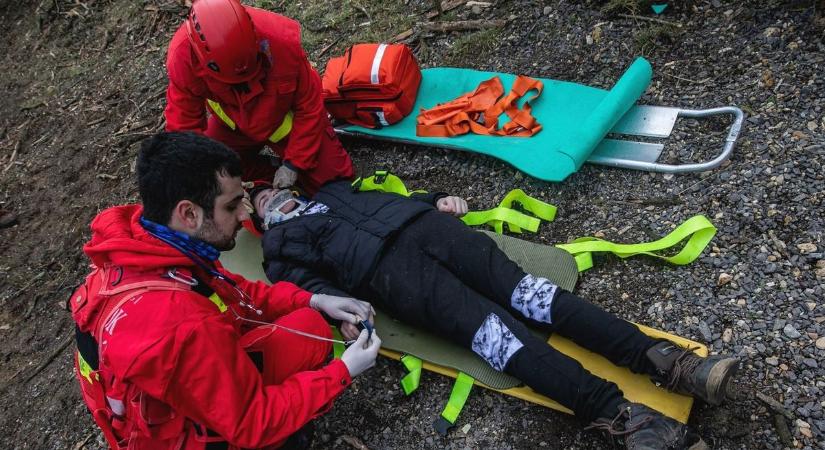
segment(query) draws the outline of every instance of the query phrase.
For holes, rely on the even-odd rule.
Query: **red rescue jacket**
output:
[[[92,223],[92,238],[83,249],[92,261],[95,271],[70,299],[74,318],[80,333],[92,333],[99,345],[98,371],[90,373],[78,359],[78,378],[85,401],[109,440],[117,441],[117,448],[166,449],[203,449],[208,441],[227,441],[231,448],[258,448],[280,443],[310,420],[328,409],[332,402],[351,382],[347,367],[338,359],[319,370],[296,373],[279,385],[263,385],[260,373],[239,343],[241,335],[240,321],[206,297],[186,288],[148,290],[122,298],[115,308],[105,302],[115,297],[98,294],[120,283],[150,283],[172,267],[182,274],[195,274],[198,270],[186,256],[147,233],[138,221],[143,209],[136,204],[105,209]],[[310,293],[284,281],[271,286],[258,282],[250,282],[219,267],[219,271],[235,280],[264,313],[255,319],[268,321],[309,304]],[[248,309],[233,304],[224,287],[214,287],[215,292],[230,306],[241,312]],[[102,273],[103,282],[89,282]],[[212,438],[207,437],[206,429],[218,435]]]
[[[282,157],[299,170],[310,170],[325,162],[318,160],[322,132],[327,132],[328,125],[327,114],[322,102],[320,78],[309,63],[301,45],[299,23],[277,14],[251,7],[246,7],[253,21],[261,50],[265,54],[263,71],[248,83],[249,92],[242,92],[229,85],[212,79],[200,65],[194,55],[184,27],[178,29],[170,42],[166,62],[169,81],[165,113],[167,131],[194,131],[203,133],[206,129],[206,100],[212,100],[220,104],[221,109],[236,124],[236,130],[255,141],[266,142],[291,110],[294,114],[291,132]],[[343,172],[344,177],[352,175]]]

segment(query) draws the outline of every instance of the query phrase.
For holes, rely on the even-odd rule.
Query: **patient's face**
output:
[[[290,212],[298,206],[298,202],[295,201],[293,193],[288,189],[267,189],[256,195],[253,204],[255,211],[259,218],[265,219],[268,212],[277,208],[281,214],[286,214]]]

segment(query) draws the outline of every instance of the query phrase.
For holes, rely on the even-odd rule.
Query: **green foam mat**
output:
[[[642,95],[651,81],[652,70],[648,61],[640,57],[634,61],[610,90],[601,89],[570,82],[539,78],[544,84],[544,91],[536,101],[532,102],[533,114],[543,127],[542,131],[532,137],[501,137],[470,134],[448,138],[416,136],[416,117],[420,109],[428,109],[451,100],[467,92],[475,90],[479,83],[494,76],[500,77],[507,92],[512,85],[516,75],[459,68],[431,68],[422,71],[422,81],[412,113],[398,123],[378,129],[370,129],[349,124],[338,128],[346,133],[421,145],[448,148],[479,153],[500,159],[534,177],[548,181],[561,181],[579,169],[606,135]],[[500,125],[508,120],[504,115],[500,120]]]
[[[495,389],[506,389],[521,385],[520,381],[503,373],[495,371],[483,360],[470,350],[458,346],[434,335],[414,328],[392,319],[377,308],[375,325],[383,342],[383,348],[413,355],[430,362],[456,369]],[[506,254],[529,273],[547,278],[566,290],[572,291],[577,280],[578,273],[575,261],[569,253],[557,248],[529,242],[512,237],[484,231],[478,231],[489,235]],[[262,251],[259,238],[242,229],[236,240],[236,247],[231,251],[222,253],[220,260],[226,269],[252,280],[267,281],[262,265]]]

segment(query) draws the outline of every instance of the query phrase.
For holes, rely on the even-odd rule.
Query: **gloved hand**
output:
[[[367,370],[375,365],[375,361],[381,344],[381,340],[374,330],[371,338],[367,338],[369,334],[367,330],[363,330],[360,334],[355,342],[345,350],[341,357],[341,359],[347,367],[351,377],[355,377]]]
[[[291,169],[285,164],[281,164],[281,165],[277,170],[274,176],[272,183],[274,187],[279,188],[288,188],[294,186],[298,176],[297,172]]]
[[[242,187],[244,191],[242,202],[243,207],[245,208],[247,212],[250,216],[254,214],[255,210],[250,198],[249,191],[250,189],[254,188],[254,182],[250,182],[242,182]]]
[[[310,300],[310,306],[314,309],[322,312],[333,319],[340,320],[355,325],[361,320],[368,320],[373,323],[375,311],[369,303],[352,298],[321,294],[313,294]]]
[[[460,217],[464,215],[468,212],[468,206],[465,200],[456,196],[441,197],[436,203],[436,206],[439,211],[451,214],[457,217]]]

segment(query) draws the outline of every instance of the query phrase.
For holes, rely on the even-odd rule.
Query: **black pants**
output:
[[[467,348],[471,348],[474,336],[491,313],[499,317],[523,346],[510,356],[504,368],[505,372],[519,379],[534,390],[564,405],[585,421],[615,416],[618,405],[625,401],[617,386],[588,372],[575,360],[559,352],[529,332],[525,324],[566,337],[583,347],[604,356],[617,365],[626,367],[637,373],[653,374],[655,370],[644,354],[656,341],[639,331],[637,327],[562,289],[557,289],[551,305],[552,324],[531,320],[510,305],[513,290],[527,274],[500,250],[490,238],[469,228],[456,218],[434,211],[423,215],[406,227],[385,250],[371,277],[367,291],[395,318],[446,337]]]

